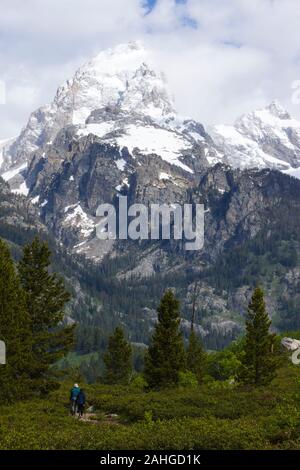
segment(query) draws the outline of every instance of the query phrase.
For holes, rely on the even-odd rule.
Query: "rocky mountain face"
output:
[[[46,228],[41,222],[38,209],[31,204],[30,200],[12,193],[8,184],[4,180],[0,178],[0,219],[1,235],[5,238],[4,233],[13,233],[16,240],[16,245],[21,238],[24,232],[38,231],[46,233]],[[11,241],[13,242],[15,238],[11,237]]]
[[[13,192],[24,196],[11,195],[12,201],[24,200],[49,235],[57,240],[57,247],[64,247],[74,258],[75,267],[71,268],[71,284],[76,286],[76,305],[71,307],[69,316],[91,327],[107,325],[109,317],[125,324],[136,342],[146,342],[156,319],[155,309],[159,296],[166,287],[173,287],[181,298],[183,306],[183,329],[188,333],[193,297],[196,291],[198,319],[196,327],[210,347],[219,347],[239,334],[252,287],[259,279],[266,289],[268,306],[278,328],[295,326],[300,272],[298,265],[299,239],[298,221],[300,198],[300,181],[287,175],[296,175],[300,164],[300,125],[276,102],[265,108],[243,116],[232,126],[216,126],[208,134],[200,123],[177,115],[163,76],[154,69],[148,53],[140,43],[129,43],[101,53],[78,70],[72,79],[59,88],[52,103],[34,112],[19,137],[12,141],[0,143],[0,173]],[[119,197],[127,195],[129,203],[203,203],[205,207],[205,245],[200,252],[185,252],[181,241],[136,242],[117,240],[100,241],[96,236],[97,208],[101,203],[112,203],[117,209]],[[82,294],[88,286],[92,286],[92,292]]]

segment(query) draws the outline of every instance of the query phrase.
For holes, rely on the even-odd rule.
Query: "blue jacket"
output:
[[[70,399],[73,400],[77,399],[78,396],[80,392],[80,388],[78,387],[73,387],[71,390],[70,395]]]
[[[80,391],[80,392],[77,397],[77,400],[76,401],[78,405],[84,405],[85,403],[85,395],[83,391]]]

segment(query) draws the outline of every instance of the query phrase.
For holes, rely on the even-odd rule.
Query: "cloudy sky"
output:
[[[257,107],[263,106],[276,98],[296,117],[300,118],[300,105],[293,97],[293,86],[300,86],[300,0],[25,0],[0,0],[0,78],[6,85],[6,104],[0,104],[0,139],[16,135],[25,123],[30,112],[51,100],[58,86],[73,74],[77,67],[101,50],[119,43],[139,39],[152,51],[157,62],[166,75],[179,112],[198,119],[206,125],[222,122],[230,123],[240,114]]]

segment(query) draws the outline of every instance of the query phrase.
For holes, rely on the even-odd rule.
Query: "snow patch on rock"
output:
[[[18,188],[16,188],[12,189],[12,192],[16,194],[27,196],[29,192],[29,187],[28,189],[27,185],[25,181],[24,182],[20,184]]]
[[[124,171],[126,165],[126,161],[122,158],[121,158],[117,160],[116,159],[115,163],[117,167],[120,171]]]
[[[121,147],[126,147],[131,154],[134,155],[134,149],[138,149],[141,153],[146,155],[155,154],[159,156],[164,160],[170,164],[175,165],[192,174],[193,170],[183,163],[179,159],[183,151],[189,148],[189,143],[180,135],[174,132],[163,129],[150,126],[145,126],[129,125],[122,136],[116,138],[117,144]]]
[[[88,215],[81,207],[80,202],[75,204],[67,207],[63,210],[66,214],[62,225],[66,228],[67,227],[74,227],[79,228],[82,236],[86,238],[91,235],[95,228],[95,223],[91,216]]]

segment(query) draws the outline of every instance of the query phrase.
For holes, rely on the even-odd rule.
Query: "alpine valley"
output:
[[[149,54],[142,44],[135,42],[104,51],[76,71],[74,77],[59,87],[52,103],[33,112],[18,138],[0,142],[0,236],[8,240],[17,259],[20,253],[20,246],[37,232],[48,239],[54,253],[53,264],[64,275],[72,295],[66,318],[67,322],[79,322],[76,351],[88,353],[102,348],[107,336],[115,325],[122,323],[129,335],[131,342],[142,346],[147,344],[156,319],[157,302],[167,287],[174,288],[182,303],[182,330],[188,334],[192,312],[196,312],[196,331],[201,335],[206,348],[217,349],[223,347],[242,332],[247,305],[253,288],[258,282],[264,287],[268,310],[272,317],[273,326],[279,331],[300,328],[300,180],[300,123],[293,119],[276,100],[268,106],[240,117],[233,126],[217,125],[206,131],[200,122],[177,115],[163,75],[153,65]],[[117,204],[119,195],[126,195],[131,203],[203,203],[205,207],[205,241],[203,250],[191,252],[185,251],[180,241],[151,241],[99,240],[94,232],[97,223],[96,210],[100,203]]]

